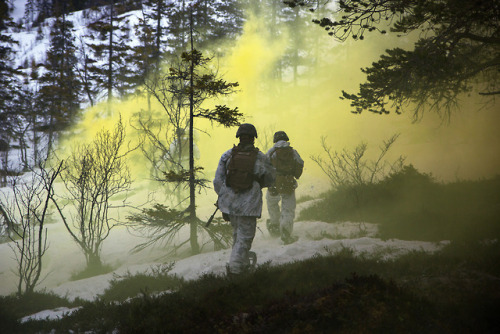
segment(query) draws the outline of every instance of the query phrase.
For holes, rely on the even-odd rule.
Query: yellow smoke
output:
[[[304,49],[314,50],[314,63],[299,67],[300,76],[296,79],[289,71],[278,79],[272,78],[272,71],[290,46],[291,34],[283,27],[279,39],[269,35],[269,28],[263,20],[252,17],[245,24],[243,35],[230,47],[218,61],[221,73],[225,80],[239,83],[239,92],[221,101],[210,101],[210,104],[227,104],[231,107],[237,107],[245,114],[245,122],[254,123],[259,133],[259,140],[269,139],[275,130],[285,130],[290,137],[292,146],[297,149],[305,161],[305,171],[302,186],[307,188],[307,183],[319,179],[324,184],[328,183],[325,177],[309,156],[323,154],[320,138],[325,136],[329,145],[335,150],[351,149],[361,142],[367,142],[370,149],[377,150],[384,140],[396,133],[401,134],[391,153],[392,157],[403,155],[421,172],[431,173],[439,180],[467,179],[492,176],[500,170],[500,135],[496,128],[499,123],[498,104],[490,105],[478,112],[480,106],[469,99],[463,104],[464,109],[453,117],[450,124],[442,124],[440,119],[430,114],[425,115],[421,122],[412,123],[411,115],[376,115],[368,113],[357,115],[350,113],[349,103],[339,99],[342,89],[356,93],[359,83],[365,79],[359,68],[368,66],[397,41],[398,46],[410,46],[410,41],[405,45],[405,40],[373,35],[361,42],[335,43],[324,31],[313,25],[301,32],[317,40],[317,45],[303,45]],[[88,110],[70,138],[63,144],[66,148],[75,143],[91,139],[101,128],[112,128],[120,115],[124,124],[129,125],[135,113],[147,107],[147,100],[143,97],[114,103],[110,113],[105,106],[98,106]],[[204,167],[207,179],[213,178],[218,161],[222,153],[237,143],[235,136],[236,128],[229,129],[214,125],[206,121],[195,120],[195,127],[199,129],[196,144],[200,153],[198,164]],[[133,176],[139,181],[149,178],[149,164],[137,150],[129,159]],[[132,146],[137,143],[137,136],[132,128],[128,126],[127,130]],[[161,109],[156,103],[153,108]]]

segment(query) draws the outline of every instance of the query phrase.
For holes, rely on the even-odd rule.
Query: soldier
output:
[[[266,153],[277,172],[275,184],[268,189],[266,198],[268,210],[270,218],[266,221],[268,230],[273,237],[281,236],[282,241],[286,244],[294,242],[298,239],[292,236],[293,226],[295,215],[296,202],[295,191],[298,185],[296,180],[302,175],[304,162],[296,150],[291,147],[289,141],[287,134],[283,131],[277,131],[274,135],[273,141],[275,145]],[[280,208],[280,200],[281,202],[281,211]]]
[[[254,145],[254,141],[257,136],[257,131],[252,124],[244,123],[238,129],[236,135],[239,140],[239,144],[226,152],[221,156],[213,183],[215,191],[218,195],[218,206],[225,220],[229,220],[233,228],[233,245],[228,266],[228,274],[233,275],[241,274],[250,268],[250,256],[253,256],[253,266],[256,260],[255,253],[250,251],[256,230],[256,221],[262,212],[262,188],[272,185],[275,179],[275,171],[266,155],[258,150]]]

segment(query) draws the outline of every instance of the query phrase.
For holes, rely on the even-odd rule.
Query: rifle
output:
[[[214,204],[216,207],[216,208],[212,215],[210,217],[205,225],[205,227],[208,227],[211,223],[214,218],[215,215],[219,209],[218,206],[218,201]]]

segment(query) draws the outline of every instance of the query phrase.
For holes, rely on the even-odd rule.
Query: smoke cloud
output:
[[[396,46],[409,48],[412,44],[412,39],[387,36],[370,35],[364,41],[337,43],[320,28],[310,23],[311,17],[304,17],[305,27],[300,29],[300,41],[284,26],[279,27],[281,34],[277,37],[270,36],[268,23],[256,17],[251,17],[245,24],[243,35],[234,43],[228,43],[221,57],[217,59],[220,73],[226,81],[239,82],[239,91],[222,101],[210,101],[209,104],[226,104],[231,107],[237,107],[245,114],[245,122],[254,123],[259,133],[259,144],[262,151],[271,139],[274,131],[283,130],[287,132],[293,147],[297,149],[305,161],[303,185],[314,180],[327,180],[309,156],[322,154],[321,137],[325,136],[333,150],[351,149],[362,142],[368,143],[368,148],[376,153],[383,140],[399,132],[400,136],[390,153],[391,157],[402,155],[421,172],[430,173],[438,180],[474,179],[494,176],[500,169],[500,133],[496,128],[499,123],[498,103],[483,105],[470,96],[464,97],[461,110],[453,115],[450,123],[444,123],[438,116],[428,113],[421,121],[414,123],[411,114],[395,115],[377,115],[366,112],[360,115],[350,113],[349,102],[340,100],[341,89],[354,93],[365,78],[359,69],[368,66],[388,48]],[[105,106],[98,106],[86,111],[82,120],[75,129],[74,133],[63,146],[67,148],[85,138],[90,139],[101,128],[112,128],[121,114],[123,124],[130,124],[134,114],[145,108],[147,102],[145,96],[115,103],[111,115],[107,112]],[[200,154],[199,165],[204,167],[207,179],[212,178],[219,159],[222,153],[237,143],[235,136],[236,128],[227,129],[202,120],[196,120],[197,136],[197,146]],[[136,180],[149,178],[148,163],[137,150],[129,159]],[[291,48],[300,46],[299,59],[302,63],[292,63],[277,77],[276,66],[284,60],[285,53]],[[127,133],[132,146],[137,143],[137,137],[132,128],[128,126]],[[153,103],[153,107],[161,111],[160,107]]]

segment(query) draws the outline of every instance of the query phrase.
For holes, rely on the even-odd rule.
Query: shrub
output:
[[[301,212],[299,219],[316,219],[328,222],[345,221],[364,221],[379,224],[379,233],[382,238],[392,238],[435,241],[444,240],[472,240],[500,238],[500,225],[498,221],[500,214],[500,176],[490,180],[470,181],[461,181],[445,184],[436,183],[431,175],[420,173],[412,165],[404,167],[400,172],[391,174],[376,184],[355,185],[338,188],[323,195],[323,200]]]
[[[132,298],[142,294],[158,293],[159,292],[178,289],[183,284],[183,279],[173,275],[169,275],[169,271],[173,268],[173,263],[152,268],[150,273],[141,273],[133,275],[130,273],[120,276],[115,275],[113,279],[110,282],[110,287],[105,290],[101,297],[105,301],[123,301],[129,298]]]

